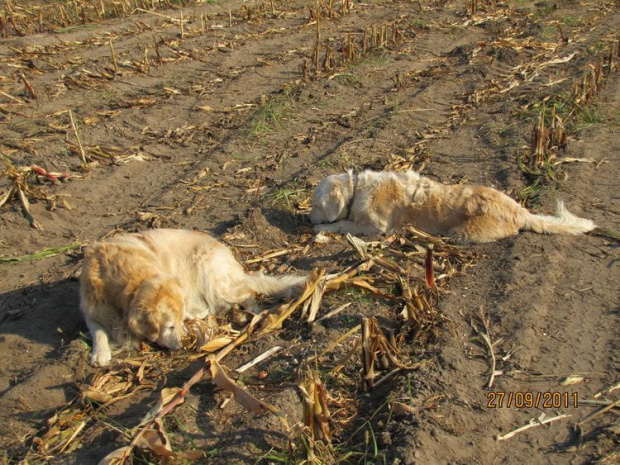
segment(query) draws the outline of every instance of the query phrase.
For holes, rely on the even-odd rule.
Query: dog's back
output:
[[[421,178],[417,172],[412,171],[398,172],[376,172],[368,170],[358,174],[355,193],[349,218],[357,224],[371,225],[381,232],[386,232],[394,230],[411,223],[410,219],[412,212],[411,207],[415,200],[416,196],[421,197],[425,178]]]
[[[472,185],[445,185],[411,171],[396,173],[367,171],[359,175],[351,218],[354,222],[372,225],[382,232],[391,232],[409,224],[433,235],[441,235],[453,238],[460,242],[489,242],[515,235],[522,230],[531,230],[539,233],[556,234],[580,234],[594,228],[594,222],[570,215],[560,203],[555,216],[532,214],[513,199],[494,188]]]
[[[403,207],[408,203],[406,186],[396,173],[365,171],[358,175],[355,190],[355,196],[353,200],[349,218],[356,223],[373,225],[382,231],[388,231],[394,228],[394,223]]]

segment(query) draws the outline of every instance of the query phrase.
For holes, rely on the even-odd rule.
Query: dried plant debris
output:
[[[548,417],[546,413],[542,412],[539,417],[531,419],[528,424],[507,433],[502,435],[497,435],[497,441],[501,441],[509,439],[515,436],[524,431],[560,420],[572,417],[570,414],[560,414]]]
[[[363,318],[361,327],[362,329],[362,354],[363,378],[368,387],[372,387],[383,382],[397,372],[401,370],[411,370],[418,369],[422,364],[421,362],[411,363],[406,363],[401,360],[402,357],[398,348],[398,344],[393,333],[389,333],[387,338],[374,318]],[[393,370],[387,373],[377,381],[374,380],[380,375],[376,371],[386,370],[393,366]]]
[[[4,6],[4,12],[1,31],[2,37],[21,36],[44,32],[65,32],[88,23],[92,23],[117,18],[123,18],[137,13],[148,14],[157,14],[172,21],[180,22],[178,19],[156,12],[170,8],[178,2],[170,0],[153,0],[145,1],[123,0],[101,0],[97,2],[79,1],[63,1],[21,6],[19,2],[7,0]],[[186,6],[203,3],[202,0],[189,0],[182,2]]]
[[[83,403],[97,404],[104,408],[127,397],[132,395],[140,389],[153,389],[158,385],[153,380],[149,380],[149,376],[154,369],[145,359],[139,366],[135,366],[119,370],[102,373],[96,373],[88,384],[84,384],[80,386],[80,396]]]
[[[167,436],[161,419],[158,419],[153,422],[151,427],[145,430],[136,442],[135,447],[150,451],[156,457],[160,459],[182,459],[194,461],[204,458],[204,452],[199,450],[187,451],[173,451],[170,440]],[[124,447],[116,452],[121,457],[126,456],[129,450]]]
[[[71,151],[75,152],[84,162],[85,166],[92,166],[97,163],[122,164],[131,161],[150,161],[149,157],[141,151],[139,147],[120,148],[120,147],[95,145],[93,146],[83,146],[78,140],[78,144],[67,140],[67,144]]]
[[[303,408],[303,434],[305,438],[306,454],[309,462],[314,463],[318,458],[325,459],[325,452],[331,448],[332,436],[330,422],[331,418],[328,403],[328,395],[325,387],[321,380],[318,372],[312,369],[308,369],[303,383],[298,386],[302,394]]]
[[[184,402],[185,398],[191,387],[202,380],[210,379],[219,388],[232,392],[236,400],[245,408],[254,413],[262,413],[269,412],[279,415],[279,413],[275,408],[253,396],[248,390],[240,386],[228,376],[219,363],[217,356],[209,356],[206,360],[205,366],[201,368],[180,388],[166,388],[161,391],[159,401],[147,414],[139,425],[134,428],[131,435],[131,441],[128,446],[123,446],[112,452],[103,459],[103,463],[121,463],[130,458],[134,448],[148,449],[152,453],[160,457],[181,458],[196,460],[203,457],[203,451],[192,451],[174,452],[163,428],[162,418]],[[282,417],[284,427],[288,426]]]
[[[141,391],[160,390],[159,401],[132,430],[123,432],[126,443],[103,459],[101,463],[120,463],[130,459],[136,448],[146,450],[155,457],[171,459],[196,459],[202,455],[194,451],[176,451],[166,434],[161,420],[183,402],[187,393],[195,383],[211,380],[217,387],[231,392],[236,400],[250,412],[275,415],[281,420],[283,432],[290,435],[292,443],[302,436],[307,460],[329,460],[336,452],[332,445],[332,428],[344,428],[355,415],[355,402],[342,400],[335,419],[330,414],[330,404],[351,395],[343,391],[334,398],[330,397],[316,370],[306,368],[300,388],[304,407],[304,424],[302,428],[290,427],[280,412],[235,382],[220,363],[239,346],[280,330],[284,322],[300,309],[300,321],[313,325],[346,308],[347,304],[322,315],[324,296],[349,286],[358,287],[402,308],[403,325],[398,333],[383,330],[375,318],[362,318],[361,324],[348,331],[320,354],[307,360],[306,367],[313,363],[324,363],[324,357],[345,341],[351,348],[345,356],[331,366],[330,376],[354,376],[347,383],[353,387],[357,384],[355,372],[343,369],[348,362],[358,360],[362,371],[361,381],[366,389],[372,389],[401,372],[419,368],[424,361],[411,361],[400,349],[404,340],[412,334],[422,342],[431,337],[441,319],[434,306],[448,277],[462,271],[474,258],[471,254],[419,231],[408,229],[403,234],[391,236],[382,241],[370,242],[351,236],[347,239],[360,258],[358,262],[337,273],[329,274],[323,269],[316,269],[308,279],[306,287],[298,298],[255,315],[241,332],[213,318],[186,321],[187,337],[184,343],[185,351],[168,358],[144,344],[142,353],[119,363],[119,368],[93,375],[90,381],[79,384],[79,397],[49,421],[47,429],[33,441],[28,455],[30,459],[61,456],[89,439],[93,429],[112,428],[112,424],[95,420],[112,405],[131,398]],[[205,364],[181,388],[165,387],[167,372],[202,358]],[[240,373],[265,360],[277,351],[269,350],[236,371]],[[257,264],[269,258],[284,256],[276,251],[246,261]],[[294,245],[282,250],[288,253],[308,253],[307,247]]]
[[[61,173],[49,172],[37,165],[25,167],[17,167],[11,162],[7,156],[0,154],[4,166],[1,175],[8,180],[9,185],[0,192],[0,208],[12,201],[16,201],[20,204],[23,216],[27,219],[31,226],[36,229],[40,229],[40,225],[33,216],[30,210],[30,199],[46,201],[50,205],[55,203],[55,198],[44,193],[42,186],[46,183],[50,183],[57,184],[72,177],[67,173]],[[64,202],[64,198],[62,198],[61,202]]]
[[[146,361],[139,363],[129,361],[127,367],[120,370],[94,374],[89,382],[77,386],[80,391],[79,397],[49,419],[44,432],[32,439],[30,449],[27,456],[30,460],[46,460],[69,452],[80,447],[83,440],[87,440],[93,432],[101,428],[101,422],[97,420],[107,407],[117,402],[130,397],[140,390],[154,390],[158,385],[161,378],[161,371]]]
[[[61,206],[69,210],[73,209],[64,194],[49,194],[47,186],[58,185],[73,179],[83,179],[83,175],[66,172],[58,172],[50,171],[36,164],[18,167],[5,155],[0,152],[0,160],[3,166],[0,175],[0,181],[4,181],[0,186],[0,208],[12,202],[19,203],[23,215],[34,229],[42,228],[31,213],[31,200],[46,202],[47,206],[51,210]],[[83,168],[89,168],[99,163],[122,164],[133,160],[142,161],[150,160],[147,156],[136,147],[125,149],[117,147],[91,146],[84,146],[77,135],[77,129],[75,129],[77,143],[66,141],[72,151],[79,155]]]
[[[490,360],[489,365],[489,379],[485,388],[491,389],[493,387],[496,377],[503,375],[505,371],[497,369],[498,361],[497,350],[496,348],[503,343],[503,339],[499,338],[496,340],[492,339],[490,328],[490,321],[488,316],[484,312],[482,308],[480,308],[477,317],[478,322],[471,321],[471,325],[475,332],[479,335],[481,340],[484,344]],[[510,357],[508,356],[501,359],[501,361],[505,361]],[[477,328],[480,323],[484,327],[482,329]]]

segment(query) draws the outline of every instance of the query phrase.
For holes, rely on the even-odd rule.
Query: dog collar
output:
[[[355,198],[357,187],[357,175],[352,175],[350,179],[351,182],[353,186],[352,194],[347,204],[347,213],[346,217],[349,218],[350,213],[351,215],[352,207]]]

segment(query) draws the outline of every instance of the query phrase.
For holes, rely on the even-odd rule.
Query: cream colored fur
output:
[[[408,225],[429,233],[453,238],[462,243],[488,242],[512,236],[523,230],[528,230],[543,234],[579,235],[596,228],[592,221],[574,216],[565,209],[562,202],[558,202],[555,216],[533,214],[509,197],[495,189],[483,186],[461,185],[450,186],[436,182],[413,171],[397,172],[381,172],[365,171],[356,176],[350,171],[343,174],[329,176],[318,183],[313,195],[310,217],[315,232],[321,231],[371,235],[391,232]]]
[[[155,229],[141,233],[120,235],[94,244],[87,249],[80,281],[81,287],[81,309],[93,339],[93,351],[91,359],[92,366],[107,366],[111,360],[110,339],[117,344],[147,340],[171,349],[181,348],[184,331],[183,319],[198,319],[227,310],[236,303],[251,311],[256,310],[255,296],[285,294],[300,290],[306,281],[306,277],[289,275],[278,277],[266,276],[260,273],[247,273],[228,248],[207,234],[189,230]]]

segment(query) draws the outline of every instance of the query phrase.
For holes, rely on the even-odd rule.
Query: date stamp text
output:
[[[538,392],[526,391],[492,391],[487,393],[487,408],[541,408],[546,409],[571,408],[577,408],[579,404],[578,393],[559,392],[549,391]]]

